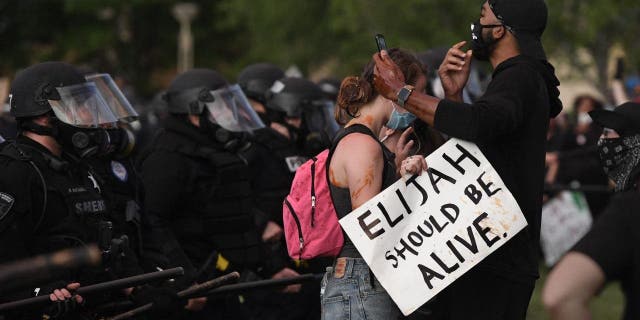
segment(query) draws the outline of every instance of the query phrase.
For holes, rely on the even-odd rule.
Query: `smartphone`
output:
[[[388,50],[384,36],[381,34],[376,34],[375,38],[379,53],[379,55],[382,50]]]

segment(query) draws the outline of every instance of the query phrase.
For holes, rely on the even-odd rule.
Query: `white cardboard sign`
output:
[[[497,173],[475,144],[457,139],[452,139],[427,157],[428,171],[419,176],[404,177],[342,219],[340,223],[375,275],[405,316],[408,315],[424,304],[523,229],[527,223],[517,203]]]
[[[591,214],[586,200],[584,196],[581,192],[569,191],[563,191],[547,202],[543,207],[542,211],[540,239],[545,258],[545,262],[547,266],[551,267],[589,231],[592,224]]]

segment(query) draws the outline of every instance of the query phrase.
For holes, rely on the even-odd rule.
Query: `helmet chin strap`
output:
[[[22,122],[20,125],[20,129],[24,131],[29,131],[39,135],[46,136],[56,137],[58,135],[58,131],[56,127],[52,127],[44,126],[37,124],[31,121],[25,121],[27,122]]]

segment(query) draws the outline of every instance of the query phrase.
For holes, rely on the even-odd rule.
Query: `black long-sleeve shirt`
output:
[[[523,56],[516,56],[501,63],[495,69],[492,80],[483,96],[471,105],[444,100],[439,103],[435,116],[435,128],[451,136],[476,143],[499,174],[515,198],[521,208],[528,223],[528,227],[478,265],[474,270],[490,270],[495,271],[514,280],[530,282],[537,278],[538,244],[540,231],[541,211],[545,162],[546,136],[550,116],[555,116],[561,110],[561,104],[557,97],[559,93],[556,87],[559,83],[549,64]]]

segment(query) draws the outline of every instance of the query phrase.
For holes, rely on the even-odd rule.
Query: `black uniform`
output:
[[[264,128],[256,131],[252,139],[254,156],[250,159],[252,183],[255,194],[256,201],[259,205],[260,209],[267,214],[270,220],[275,222],[282,226],[282,201],[290,191],[290,187],[297,168],[307,160],[305,157],[301,156],[290,140],[274,130],[270,128]]]
[[[498,299],[502,305],[490,304],[488,299],[476,299],[473,308],[452,308],[452,319],[464,318],[477,307],[481,315],[503,309],[504,314],[494,316],[498,318],[503,317],[521,318],[525,316],[519,313],[526,309],[538,272],[538,255],[546,141],[546,135],[549,119],[560,111],[561,105],[557,99],[559,93],[556,88],[559,83],[555,77],[550,66],[521,54],[507,60],[496,67],[486,93],[471,105],[444,100],[439,103],[435,116],[434,127],[444,133],[457,138],[475,142],[502,178],[521,208],[528,223],[527,227],[502,247],[497,250],[445,290],[439,296],[445,306],[462,296],[473,295],[487,283],[496,289],[495,294],[508,300]],[[502,308],[506,304],[510,308]]]
[[[110,157],[93,157],[84,161],[101,187],[101,193],[105,199],[108,209],[108,218],[113,224],[113,236],[119,238],[126,236],[129,247],[138,260],[142,265],[142,254],[143,242],[141,234],[142,222],[140,203],[141,183],[130,158],[118,159],[113,159]],[[147,272],[157,271],[147,268]]]
[[[234,268],[256,268],[261,258],[261,249],[254,219],[254,203],[252,198],[247,165],[244,158],[233,152],[226,151],[189,123],[170,116],[163,131],[157,136],[143,156],[141,164],[143,181],[145,192],[145,207],[156,236],[164,239],[164,247],[171,264],[187,267],[192,276],[210,277],[214,272],[218,253],[231,262]]]
[[[3,208],[0,222],[0,263],[31,257],[38,254],[49,253],[67,248],[82,246],[92,243],[100,243],[100,239],[107,236],[105,225],[108,215],[107,203],[100,193],[100,187],[94,175],[84,167],[65,158],[57,157],[42,145],[24,136],[19,136],[15,142],[5,142],[0,153],[0,192],[3,196]],[[136,259],[131,255],[110,255],[104,254],[105,264],[96,268],[86,268],[76,272],[69,271],[57,281],[42,285],[40,289],[33,288],[44,295],[56,288],[64,287],[71,282],[79,282],[84,285],[140,273]],[[3,298],[9,300],[34,296],[33,289]],[[103,250],[111,249],[109,241],[101,245]],[[100,298],[91,300],[99,303]]]
[[[640,235],[635,228],[640,222],[640,195],[636,190],[619,193],[613,197],[610,204],[586,236],[574,247],[573,251],[580,252],[588,256],[598,264],[604,273],[607,281],[620,281],[625,296],[626,304],[623,319],[638,319],[640,315],[640,306],[638,302],[640,298],[640,250],[637,245],[640,240]]]

